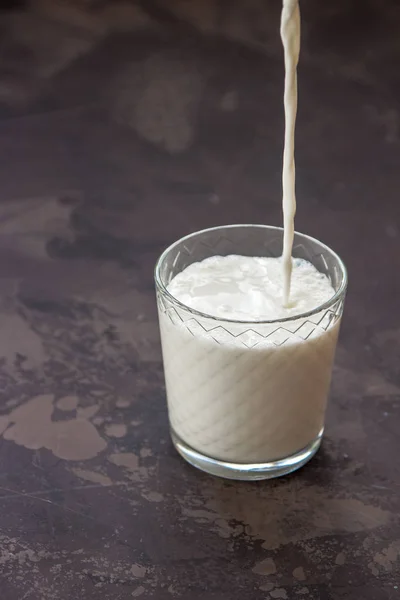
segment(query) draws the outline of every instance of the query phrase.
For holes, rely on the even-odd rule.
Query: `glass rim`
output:
[[[281,317],[276,319],[246,320],[231,319],[202,312],[183,303],[170,293],[162,281],[160,271],[163,263],[167,255],[179,244],[185,241],[202,234],[220,230],[236,229],[243,228],[253,228],[264,229],[283,233],[283,227],[269,225],[255,224],[234,224],[212,227],[196,231],[180,238],[166,248],[157,260],[154,271],[154,278],[157,290],[164,296],[181,309],[203,319],[240,325],[266,325],[291,322],[312,316],[333,305],[345,294],[347,288],[348,280],[347,268],[339,255],[328,246],[312,236],[295,231],[293,235],[298,235],[307,240],[316,243],[322,248],[330,252],[337,261],[343,276],[342,282],[339,288],[331,298],[309,311],[286,317]]]

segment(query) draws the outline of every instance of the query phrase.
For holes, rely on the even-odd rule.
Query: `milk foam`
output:
[[[231,255],[229,256],[214,256],[193,264],[177,275],[169,284],[168,291],[178,300],[189,307],[212,316],[241,321],[251,321],[272,320],[294,316],[313,310],[330,299],[335,292],[328,277],[320,272],[309,262],[301,259],[293,259],[290,303],[284,307],[281,300],[284,284],[284,275],[282,269],[282,258]]]

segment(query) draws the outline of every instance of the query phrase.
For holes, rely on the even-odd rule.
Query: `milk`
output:
[[[294,156],[295,140],[295,127],[297,112],[297,67],[300,50],[300,16],[298,0],[283,0],[283,5],[281,17],[281,35],[284,51],[285,75],[284,103],[285,119],[285,128],[282,179],[283,196],[282,201],[284,231],[282,263],[283,273],[283,290],[282,299],[284,305],[288,305],[291,285],[292,261],[292,251],[294,235],[294,220],[296,209],[295,180],[295,160]]]
[[[324,309],[308,317],[300,317],[287,321],[276,321],[314,310],[331,299],[335,292],[328,278],[306,261],[293,259],[290,305],[282,307],[283,275],[281,258],[232,256],[222,257],[215,256],[192,265],[177,275],[168,285],[168,292],[178,301],[196,311],[216,317],[211,319],[199,314],[193,314],[176,304],[172,310],[165,306],[159,313],[170,422],[173,430],[188,446],[209,457],[233,463],[264,463],[293,455],[318,438],[323,428],[325,409],[340,319]],[[225,319],[240,321],[233,323]]]

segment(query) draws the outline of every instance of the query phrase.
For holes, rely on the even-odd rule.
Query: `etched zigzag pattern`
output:
[[[338,301],[334,306],[314,316],[315,320],[306,319],[301,321],[296,328],[296,321],[291,322],[295,328],[291,329],[283,325],[277,327],[265,335],[251,327],[243,331],[236,333],[228,329],[223,324],[214,325],[214,320],[210,321],[209,327],[204,324],[205,320],[201,322],[189,314],[185,319],[179,311],[160,296],[158,298],[160,310],[167,315],[173,325],[183,325],[194,336],[198,333],[204,334],[210,336],[217,343],[221,343],[224,339],[231,338],[241,342],[246,348],[252,348],[262,341],[271,341],[277,346],[284,344],[290,338],[296,337],[301,340],[305,341],[318,330],[325,332],[330,327],[335,323],[341,314],[342,302]]]

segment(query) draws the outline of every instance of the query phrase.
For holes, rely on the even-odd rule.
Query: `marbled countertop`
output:
[[[394,1],[303,2],[303,50],[299,79],[300,105],[297,131],[298,203],[297,229],[318,237],[337,250],[349,267],[350,285],[334,377],[324,445],[316,457],[298,473],[277,481],[253,484],[231,483],[200,474],[177,457],[169,438],[152,273],[159,252],[179,236],[210,225],[244,222],[280,223],[280,177],[283,128],[282,102],[283,70],[278,33],[279,3],[256,1],[86,2],[33,0],[27,8],[0,14],[0,409],[0,591],[2,600],[48,600],[145,598],[195,600],[291,599],[308,600],[394,600],[400,597],[400,442],[399,319],[400,265],[399,8]]]

